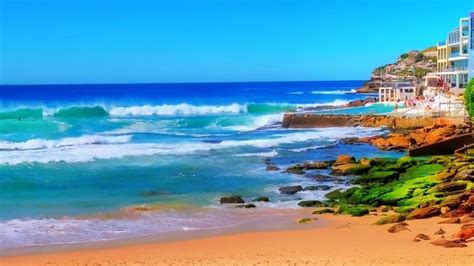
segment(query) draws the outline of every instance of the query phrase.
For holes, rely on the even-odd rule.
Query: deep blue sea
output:
[[[253,218],[269,209],[297,208],[297,202],[302,199],[322,199],[326,191],[306,191],[290,196],[280,195],[278,187],[294,184],[313,185],[315,181],[305,177],[278,172],[266,172],[264,161],[268,157],[281,168],[307,160],[331,160],[344,153],[359,156],[399,156],[395,153],[381,152],[368,145],[344,145],[338,142],[344,137],[379,135],[384,129],[370,128],[282,129],[280,123],[284,112],[331,104],[342,104],[365,97],[353,91],[362,85],[362,81],[329,81],[320,82],[197,83],[193,84],[144,84],[0,86],[0,249],[40,245],[82,242],[115,239],[177,231],[212,228],[236,224],[241,219]],[[270,196],[271,203],[258,203],[255,210],[240,210],[219,204],[219,197],[238,193],[248,201],[258,196]],[[330,111],[342,113],[370,113],[391,111],[389,106],[374,105],[367,107]],[[333,189],[347,187],[345,182],[330,184]]]

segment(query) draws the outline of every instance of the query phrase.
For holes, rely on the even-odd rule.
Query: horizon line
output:
[[[212,81],[190,82],[133,82],[125,83],[127,82],[107,83],[45,83],[23,84],[0,84],[0,88],[2,86],[60,86],[69,85],[73,86],[90,85],[141,85],[164,84],[212,84],[235,83],[279,83],[298,82],[302,83],[309,82],[338,82],[361,81],[368,81],[368,79],[350,79],[346,80],[300,80],[266,81]]]

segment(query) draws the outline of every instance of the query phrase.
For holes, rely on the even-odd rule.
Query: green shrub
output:
[[[466,110],[468,113],[469,117],[474,117],[474,77],[469,83],[464,93],[464,100],[466,108]]]

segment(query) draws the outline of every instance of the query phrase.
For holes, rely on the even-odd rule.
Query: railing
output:
[[[440,72],[457,72],[466,71],[469,69],[466,67],[457,67],[455,68],[448,68],[440,69],[439,73]]]

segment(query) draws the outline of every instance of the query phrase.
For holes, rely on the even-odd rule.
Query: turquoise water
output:
[[[308,191],[289,196],[280,195],[278,187],[293,184],[313,185],[314,181],[308,178],[277,172],[266,172],[264,160],[268,158],[281,168],[306,160],[331,160],[343,153],[359,156],[400,156],[395,153],[386,153],[365,145],[346,146],[338,142],[344,137],[379,135],[384,129],[372,128],[336,128],[301,130],[280,128],[280,123],[284,112],[298,110],[304,107],[346,102],[362,97],[351,93],[361,82],[319,82],[305,83],[292,82],[286,83],[201,84],[161,85],[140,85],[22,86],[0,86],[1,103],[0,118],[0,248],[7,248],[113,239],[177,231],[211,228],[238,223],[245,211],[217,204],[220,197],[232,194],[242,195],[248,201],[258,196],[270,196],[271,203],[258,203],[255,215],[274,208],[297,208],[297,202],[302,199],[322,199],[326,192]],[[161,211],[138,211],[133,209],[138,206],[145,208],[156,208]],[[346,183],[330,183],[333,189],[348,187]],[[360,112],[363,108],[354,108],[353,112]]]

